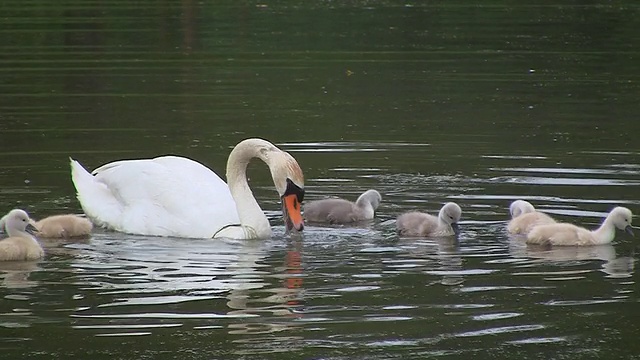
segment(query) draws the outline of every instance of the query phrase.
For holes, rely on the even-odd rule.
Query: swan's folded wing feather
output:
[[[154,235],[193,237],[211,237],[220,228],[228,224],[240,222],[234,201],[225,182],[212,171],[203,165],[189,159],[171,156],[152,159],[119,161],[107,164],[94,170],[95,181],[107,187],[116,201],[123,208],[117,220],[108,222],[111,228],[125,232]]]

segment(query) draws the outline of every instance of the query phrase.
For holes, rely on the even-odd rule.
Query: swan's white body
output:
[[[508,232],[512,234],[522,234],[526,235],[533,227],[540,225],[552,224],[556,221],[547,214],[537,211],[529,202],[522,200],[515,200],[510,206],[510,212],[513,219],[508,223],[507,228]]]
[[[86,215],[96,224],[114,230],[133,234],[195,238],[226,237],[240,239],[269,238],[272,234],[269,222],[253,196],[246,179],[246,167],[252,158],[257,157],[263,160],[270,168],[276,189],[283,196],[289,179],[301,187],[303,182],[302,173],[295,159],[265,140],[259,139],[248,139],[241,142],[232,150],[227,163],[227,175],[229,186],[215,173],[200,163],[183,157],[167,156],[150,159],[116,161],[100,167],[90,174],[76,161],[71,158],[72,179],[77,191],[77,196]]]
[[[457,228],[457,224],[461,217],[461,208],[455,203],[449,202],[442,207],[437,217],[432,215],[416,211],[405,213],[399,216],[396,221],[396,227],[399,234],[403,236],[451,236],[456,234]]]
[[[633,235],[631,224],[632,220],[632,213],[629,209],[622,207],[616,207],[611,211],[598,229],[592,231],[572,224],[564,223],[559,223],[535,226],[531,230],[527,235],[527,244],[567,246],[588,246],[609,244],[614,240],[616,228],[626,231]]]
[[[41,246],[37,240],[29,231],[33,232],[38,231],[31,223],[29,216],[25,211],[18,209],[14,209],[5,216],[3,218],[5,229],[9,237],[0,241],[0,261],[13,261],[36,260],[44,257],[44,252]]]

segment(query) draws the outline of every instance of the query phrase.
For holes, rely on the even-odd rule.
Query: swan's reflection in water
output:
[[[294,241],[288,245],[282,266],[274,267],[273,272],[268,276],[276,280],[276,285],[257,291],[251,291],[239,288],[231,290],[227,297],[227,306],[232,309],[228,314],[233,315],[245,314],[258,315],[261,317],[248,321],[229,324],[230,334],[265,334],[294,329],[290,321],[302,316],[301,312],[297,311],[302,305],[303,300],[301,294],[303,283],[302,254],[302,241]],[[263,295],[258,297],[253,296],[256,294]],[[261,321],[268,318],[269,322]],[[255,259],[255,265],[259,259]]]
[[[144,237],[109,233],[96,236],[90,244],[75,244],[84,250],[74,258],[72,266],[78,291],[84,293],[76,297],[84,300],[72,316],[80,322],[75,328],[109,332],[95,335],[115,335],[145,326],[149,329],[172,322],[177,326],[190,326],[203,330],[214,328],[227,327],[230,333],[265,333],[280,332],[290,328],[291,319],[300,315],[294,311],[300,302],[300,291],[302,284],[301,242],[276,238],[266,241],[202,240]],[[269,265],[284,253],[282,266]],[[114,327],[114,323],[121,324],[121,328]],[[282,244],[287,244],[288,248],[282,248]]]
[[[72,246],[76,243],[86,244],[91,240],[88,238],[80,239],[39,239],[40,242],[45,252],[45,260],[31,261],[16,261],[0,262],[0,277],[2,285],[7,288],[29,288],[37,286],[40,282],[32,279],[32,273],[43,270],[40,264],[47,260],[58,257],[64,258],[76,256],[79,251]]]
[[[460,242],[458,237],[450,236],[445,237],[413,238],[401,238],[399,244],[403,247],[409,249],[410,254],[421,259],[426,259],[433,260],[426,264],[426,272],[433,275],[440,276],[440,284],[450,286],[461,285],[464,281],[464,277],[462,273],[463,267],[463,260],[460,251]]]
[[[0,262],[0,275],[2,286],[11,289],[18,289],[31,288],[38,285],[38,281],[31,279],[31,273],[42,270],[37,261],[10,261],[8,262]]]
[[[557,246],[553,247],[535,246],[527,245],[521,237],[514,237],[510,239],[509,247],[509,251],[512,257],[530,258],[540,260],[547,262],[564,262],[577,261],[582,262],[592,260],[600,260],[603,262],[600,270],[605,273],[610,277],[621,278],[631,277],[633,273],[635,260],[634,257],[622,256],[617,256],[615,247],[610,244],[591,246]]]
[[[438,239],[437,255],[439,260],[441,269],[450,273],[443,275],[441,282],[444,285],[459,285],[463,283],[464,279],[459,273],[463,268],[463,261],[460,252],[460,243],[458,237],[447,237]]]

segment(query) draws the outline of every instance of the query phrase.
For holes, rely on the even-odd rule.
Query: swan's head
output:
[[[535,209],[533,205],[526,201],[522,200],[517,200],[513,202],[512,202],[510,206],[510,213],[512,218],[515,218],[523,214],[531,212],[535,212]]]
[[[439,218],[445,223],[451,226],[455,233],[458,234],[459,232],[458,223],[461,217],[461,212],[462,212],[461,208],[455,202],[450,202],[445,204],[442,208],[439,213]]]
[[[356,201],[357,206],[366,206],[366,204],[370,204],[374,211],[379,207],[381,200],[381,195],[377,190],[371,189],[360,195]]]
[[[282,210],[287,232],[293,229],[298,231],[302,231],[304,227],[304,222],[301,213],[301,206],[304,196],[304,177],[301,169],[294,157],[288,153],[277,149],[268,155],[271,173],[276,188],[281,198],[282,204]]]
[[[610,213],[608,217],[613,223],[617,228],[625,231],[631,235],[634,236],[632,225],[632,218],[633,214],[628,208],[622,207],[615,207]]]
[[[231,187],[233,186],[232,179],[237,179],[238,175],[246,178],[245,170],[248,163],[253,157],[258,157],[267,164],[270,170],[274,184],[282,200],[283,215],[287,231],[294,229],[301,231],[304,227],[303,219],[301,213],[301,205],[304,195],[304,177],[301,169],[296,160],[288,153],[279,149],[271,143],[263,139],[255,138],[250,138],[242,141],[236,145],[229,155],[229,159],[227,165],[227,178]]]
[[[9,212],[4,218],[4,225],[8,234],[13,237],[12,233],[16,231],[22,232],[26,232],[33,235],[39,231],[31,222],[31,220],[28,215],[24,210],[18,209],[14,209]]]

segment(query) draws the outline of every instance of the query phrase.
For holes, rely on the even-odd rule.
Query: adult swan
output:
[[[89,173],[76,161],[71,159],[71,173],[77,196],[86,215],[96,224],[114,230],[133,234],[198,238],[223,237],[237,239],[258,239],[269,238],[272,234],[269,221],[255,199],[247,182],[246,169],[250,160],[257,157],[268,165],[276,189],[281,196],[283,215],[287,231],[294,228],[298,231],[304,229],[300,206],[304,196],[303,183],[303,174],[295,158],[263,139],[252,138],[240,141],[229,154],[226,171],[228,185],[215,173],[198,162],[183,157],[165,156],[152,159],[125,160],[108,163]]]

